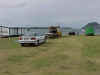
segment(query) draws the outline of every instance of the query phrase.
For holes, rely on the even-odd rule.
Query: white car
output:
[[[40,45],[42,43],[46,42],[46,36],[44,34],[33,32],[35,33],[28,33],[22,36],[20,36],[18,42],[22,45],[20,46],[31,45]]]

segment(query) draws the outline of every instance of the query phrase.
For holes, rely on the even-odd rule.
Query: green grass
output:
[[[100,37],[96,37],[95,35],[94,37],[87,37],[87,38],[85,38],[82,41],[84,45],[84,53],[86,56],[99,56],[100,54],[99,53],[100,52],[99,44],[100,44]],[[90,38],[92,38],[91,40]],[[84,42],[83,41],[84,41]]]
[[[99,75],[100,65],[100,46],[100,36],[94,36],[90,37],[84,36],[67,36],[57,39],[49,39],[47,42],[47,43],[40,45],[42,46],[34,47],[22,47],[16,42],[17,38],[10,38],[12,39],[2,38],[0,40],[0,75],[81,75],[90,75],[88,74],[95,75]]]

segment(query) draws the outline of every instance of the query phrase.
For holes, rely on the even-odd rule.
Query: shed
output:
[[[95,35],[95,32],[93,27],[87,27],[85,30],[85,34],[89,36],[91,36]]]
[[[0,26],[0,37],[10,37],[22,35],[26,33],[32,29],[34,29],[34,27],[10,27],[4,26]]]

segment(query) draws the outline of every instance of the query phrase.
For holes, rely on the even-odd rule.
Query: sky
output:
[[[0,24],[11,25],[17,25],[15,26],[24,25],[32,25],[36,27],[41,26],[42,26],[59,25],[63,27],[63,26],[68,27],[78,28],[82,27],[87,24],[87,23],[96,21],[96,22],[100,23],[100,0],[0,0]]]

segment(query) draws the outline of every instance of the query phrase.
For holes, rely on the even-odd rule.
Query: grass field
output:
[[[100,73],[100,36],[87,37],[85,36],[68,36],[58,39],[50,39],[44,44],[40,46],[36,47],[21,47],[17,42],[16,44],[16,39],[14,38],[9,39],[5,38],[0,39],[0,75],[99,75]]]

